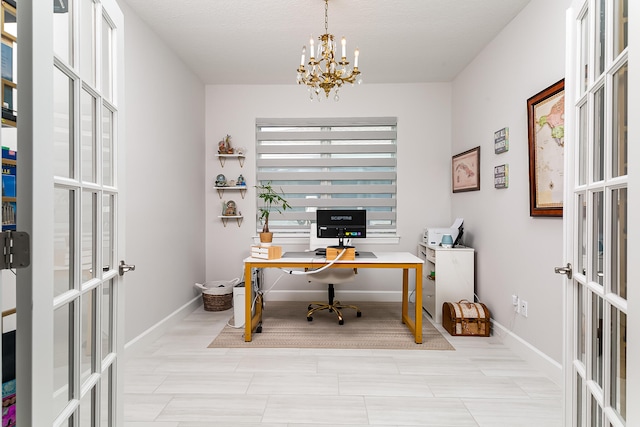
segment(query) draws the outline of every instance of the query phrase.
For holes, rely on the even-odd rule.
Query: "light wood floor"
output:
[[[125,427],[194,427],[217,426],[259,427],[362,426],[480,426],[485,427],[544,426],[562,426],[562,393],[559,387],[508,349],[495,337],[452,337],[438,326],[457,351],[295,349],[208,349],[208,345],[233,314],[233,310],[222,312],[207,312],[199,308],[153,344],[127,360],[125,379]]]

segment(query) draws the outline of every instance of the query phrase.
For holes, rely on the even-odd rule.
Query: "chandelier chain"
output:
[[[325,34],[328,34],[328,0],[325,0]]]

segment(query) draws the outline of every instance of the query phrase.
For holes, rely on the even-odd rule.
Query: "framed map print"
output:
[[[530,198],[530,216],[563,217],[564,165],[564,78],[527,100],[528,116],[529,170]]]
[[[469,191],[475,191],[480,189],[480,146],[456,155],[452,157],[452,189],[453,193]]]

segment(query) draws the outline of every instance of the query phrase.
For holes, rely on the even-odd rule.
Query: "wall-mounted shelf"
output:
[[[236,220],[238,227],[240,227],[243,219],[243,216],[235,215],[222,215],[218,216],[222,221],[225,228],[229,219],[236,219]]]
[[[243,167],[245,159],[245,155],[235,154],[216,154],[219,160],[222,167],[224,167],[227,158],[234,158],[238,159],[241,168],[242,167]]]
[[[220,199],[222,199],[222,195],[223,195],[225,191],[239,191],[241,195],[242,199],[244,199],[246,191],[247,191],[247,187],[246,185],[244,186],[223,186],[225,187],[217,186],[215,188],[219,195]]]

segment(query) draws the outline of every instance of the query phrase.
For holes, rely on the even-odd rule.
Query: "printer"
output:
[[[447,235],[451,235],[454,243],[457,243],[458,237],[462,237],[461,236],[463,229],[463,219],[458,217],[450,227],[425,228],[423,235],[423,243],[430,245],[440,245],[442,240],[442,236]]]

